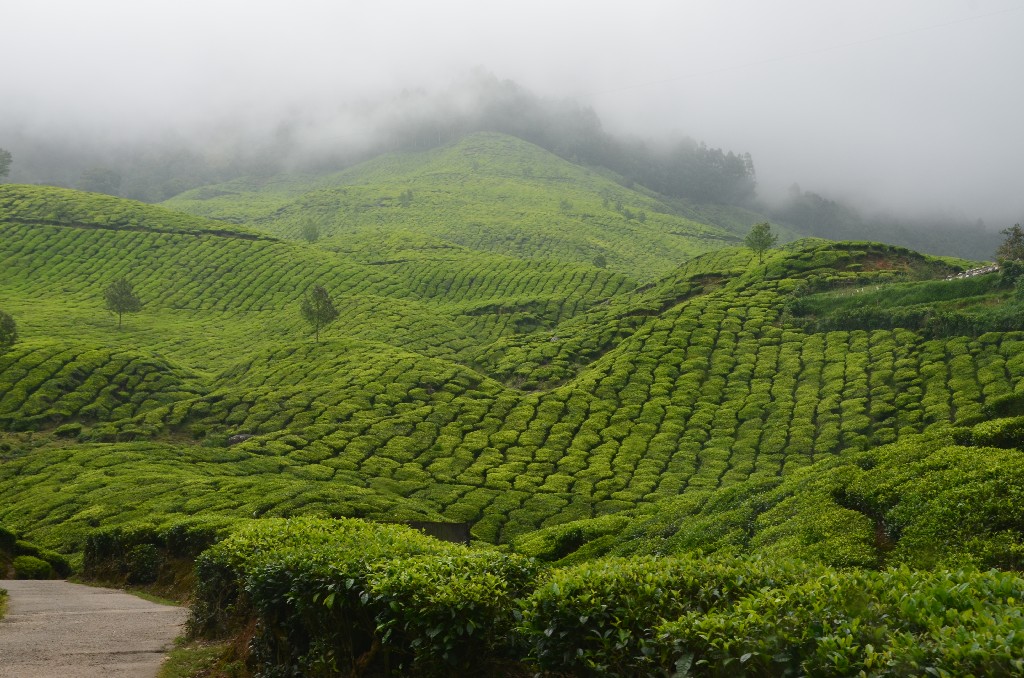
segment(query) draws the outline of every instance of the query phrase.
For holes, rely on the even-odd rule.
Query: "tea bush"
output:
[[[50,579],[55,575],[54,571],[49,562],[33,556],[27,555],[15,556],[12,563],[15,579]]]
[[[365,523],[357,520],[296,519],[253,521],[202,554],[197,561],[197,588],[189,626],[196,635],[215,636],[235,631],[251,619],[259,620],[258,632],[253,641],[254,661],[267,670],[286,670],[309,676],[324,676],[363,670],[412,671],[433,675],[465,670],[487,672],[499,669],[501,661],[515,656],[511,631],[517,599],[531,588],[537,569],[522,556],[490,552],[472,552],[461,546],[439,542],[406,527]]]
[[[182,569],[189,568],[200,553],[227,535],[229,529],[237,523],[237,519],[214,516],[192,518],[181,518],[158,524],[150,522],[133,522],[92,530],[86,535],[82,575],[91,580],[119,584],[151,584],[162,578],[170,587],[188,586],[187,582],[178,582]]]
[[[919,572],[904,569],[879,572],[850,570],[825,572],[785,586],[764,589],[710,612],[693,611],[659,624],[653,632],[654,640],[643,648],[652,665],[665,670],[683,670],[694,676],[843,675],[900,676],[909,675],[1014,675],[1024,670],[1024,641],[1019,637],[1024,624],[1018,603],[1024,581],[1012,573],[964,571]]]
[[[749,562],[690,558],[635,558],[602,560],[554,571],[525,602],[521,632],[530,649],[530,656],[543,670],[584,676],[647,675],[652,667],[650,648],[655,641],[654,627],[665,620],[678,618],[689,612],[705,614],[766,588],[778,587],[798,580],[809,571],[794,563]]]

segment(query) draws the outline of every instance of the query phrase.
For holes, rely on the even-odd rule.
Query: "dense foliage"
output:
[[[733,247],[699,257],[643,288],[626,276],[591,267],[460,252],[459,248],[409,250],[405,261],[366,263],[361,256],[301,243],[161,232],[153,219],[132,230],[17,223],[16,211],[4,223],[10,294],[32,334],[5,356],[0,406],[6,429],[43,430],[52,438],[6,440],[12,458],[0,468],[0,479],[10,503],[0,514],[82,547],[81,531],[96,521],[168,518],[205,510],[240,516],[310,513],[470,521],[476,538],[502,543],[540,527],[608,514],[676,496],[786,474],[843,450],[865,449],[934,424],[977,417],[984,405],[1012,391],[1023,369],[1012,334],[927,340],[908,331],[811,333],[790,321],[794,296],[810,286],[882,283],[950,274],[952,264],[881,245],[804,241],[770,253],[761,269],[751,271],[752,253]],[[150,310],[117,339],[129,348],[109,349],[110,331],[94,321],[95,276],[117,269],[146,272],[137,285]],[[329,283],[341,314],[321,345],[302,344],[297,300],[313,281]]]
[[[170,520],[160,524],[149,521],[131,522],[90,531],[85,540],[82,574],[89,579],[119,585],[164,583],[172,593],[188,593],[181,590],[191,579],[188,573],[199,554],[225,537],[238,520],[213,515]]]
[[[42,547],[35,543],[21,538],[19,534],[0,525],[0,579],[12,578],[23,579],[45,579],[68,576],[71,572],[71,567],[68,561],[63,555]]]
[[[768,561],[683,559],[606,560],[557,571],[526,602],[524,632],[539,666],[553,672],[587,676],[656,675],[726,676],[829,675],[903,676],[908,675],[1012,675],[1024,670],[1024,619],[1019,606],[1024,580],[1013,574],[990,571],[833,570],[782,559]]]
[[[783,557],[760,559],[718,557],[603,559],[542,574],[523,557],[442,544],[403,528],[350,521],[297,520],[249,522],[198,558],[197,597],[190,626],[194,634],[216,636],[244,628],[255,629],[250,663],[264,675],[508,675],[540,670],[551,675],[608,676],[637,675],[874,675],[1008,675],[1024,669],[1024,618],[1019,607],[1024,581],[1014,574],[978,570],[835,569]]]
[[[491,551],[475,551],[434,540],[408,528],[392,525],[375,525],[355,520],[322,520],[258,521],[245,526],[203,554],[197,562],[197,587],[190,626],[194,634],[216,636],[242,627],[251,619],[257,620],[252,661],[271,675],[327,676],[384,672],[390,675],[492,675],[503,661],[515,658],[513,631],[518,599],[531,590],[538,571],[525,557]]]
[[[894,444],[826,460],[787,476],[752,480],[710,492],[693,493],[609,517],[549,527],[516,539],[515,550],[548,561],[576,562],[602,555],[658,555],[688,553],[752,553],[767,557],[796,557],[840,567],[871,567],[907,565],[915,568],[964,567],[1020,569],[1024,561],[1024,522],[1015,510],[1024,481],[1024,457],[1020,450],[988,447],[1000,442],[1004,448],[1020,439],[1020,418],[996,420],[1013,426],[985,422],[963,432],[986,447],[953,446],[942,440],[910,436]]]

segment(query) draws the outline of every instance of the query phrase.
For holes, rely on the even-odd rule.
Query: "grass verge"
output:
[[[200,641],[189,641],[179,638],[174,649],[169,654],[168,658],[162,666],[157,678],[242,678],[250,676],[241,659],[237,657],[236,648],[230,643],[212,643]]]

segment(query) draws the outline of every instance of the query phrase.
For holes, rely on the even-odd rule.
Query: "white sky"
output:
[[[545,96],[577,98],[594,106],[608,129],[650,136],[681,132],[711,145],[753,154],[763,188],[770,192],[796,181],[805,189],[861,198],[886,206],[959,210],[1001,226],[1024,219],[1024,0],[634,0],[630,2],[537,1],[293,0],[286,2],[219,0],[0,0],[4,39],[0,48],[0,121],[28,122],[37,133],[79,129],[117,134],[191,125],[238,115],[264,121],[294,106],[309,107],[390,94],[407,87],[443,88],[472,69],[484,69]]]

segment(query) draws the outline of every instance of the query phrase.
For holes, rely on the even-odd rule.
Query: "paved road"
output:
[[[116,590],[83,586],[62,581],[36,581],[2,580],[0,586],[9,592],[7,615],[0,622],[0,678],[151,678],[156,676],[166,650],[180,633],[186,614],[186,609],[155,604]]]

